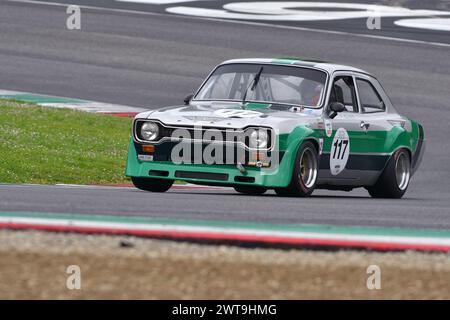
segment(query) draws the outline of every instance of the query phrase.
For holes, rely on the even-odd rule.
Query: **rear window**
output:
[[[357,85],[362,111],[364,113],[368,113],[381,112],[385,111],[386,107],[380,95],[369,81],[361,79],[357,79]]]

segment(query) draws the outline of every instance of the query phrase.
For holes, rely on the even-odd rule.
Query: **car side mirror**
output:
[[[183,99],[185,105],[189,105],[189,104],[192,99],[194,95],[192,94],[187,95],[184,99],[184,101]]]
[[[346,110],[345,105],[339,102],[332,102],[329,107],[330,111],[329,117],[332,119],[336,117],[339,112],[342,112]]]

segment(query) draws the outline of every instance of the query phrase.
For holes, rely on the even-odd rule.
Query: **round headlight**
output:
[[[159,131],[159,127],[156,123],[150,122],[145,122],[141,127],[140,133],[143,140],[147,140],[149,141],[156,140],[158,137]]]
[[[252,148],[261,148],[259,149],[266,148],[268,145],[268,132],[265,130],[260,130],[253,130],[250,135],[250,139],[249,140],[251,149]]]

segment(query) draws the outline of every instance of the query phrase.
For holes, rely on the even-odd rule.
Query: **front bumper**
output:
[[[295,160],[296,150],[289,150],[284,151],[283,156],[278,165],[273,165],[268,168],[260,168],[245,166],[246,172],[242,173],[235,165],[218,165],[196,164],[176,164],[169,161],[140,161],[135,143],[132,139],[129,145],[127,162],[125,175],[131,177],[142,177],[178,180],[199,184],[231,186],[234,185],[247,185],[267,187],[285,187],[291,182],[293,164]]]

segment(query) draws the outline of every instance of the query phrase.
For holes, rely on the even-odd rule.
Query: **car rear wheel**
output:
[[[135,187],[141,190],[155,192],[164,192],[170,189],[174,182],[175,181],[171,180],[152,178],[132,177],[131,178],[132,182]]]
[[[374,186],[371,186],[366,188],[371,196],[375,198],[401,198],[405,193],[409,185],[411,174],[411,163],[410,156],[407,150],[401,149],[396,151],[390,159],[383,172]]]
[[[295,196],[306,197],[311,195],[315,188],[317,179],[319,162],[317,149],[313,143],[309,141],[305,141],[300,147],[297,153],[291,182],[287,188],[276,188],[275,191],[279,196]]]
[[[264,194],[267,190],[267,188],[256,186],[242,186],[238,185],[240,186],[234,186],[235,191],[236,191],[243,194],[252,195],[259,195]]]

